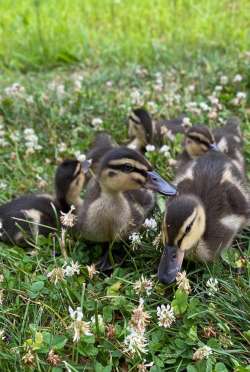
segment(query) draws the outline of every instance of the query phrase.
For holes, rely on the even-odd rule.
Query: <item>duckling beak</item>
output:
[[[82,170],[85,175],[88,171],[91,165],[92,161],[90,160],[84,160],[82,163]]]
[[[159,281],[165,284],[169,284],[175,281],[177,273],[180,271],[182,264],[184,256],[184,252],[177,248],[178,247],[166,245],[163,252],[158,269],[158,277]]]
[[[168,196],[176,195],[177,191],[175,187],[166,181],[162,178],[160,176],[157,172],[152,171],[148,171],[147,174],[147,181],[145,186],[146,188],[159,193],[163,195]]]
[[[220,151],[216,143],[212,143],[214,144],[210,144],[209,147],[210,150],[219,151]]]

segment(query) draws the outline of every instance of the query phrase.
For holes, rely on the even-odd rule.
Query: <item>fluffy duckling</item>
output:
[[[130,148],[143,152],[148,144],[154,144],[160,146],[163,144],[163,139],[168,135],[180,133],[184,133],[185,129],[182,124],[183,120],[183,116],[175,119],[169,120],[160,120],[156,122],[152,120],[151,116],[146,110],[142,108],[137,109],[133,110],[129,117],[128,128],[128,134],[131,141],[127,146]]]
[[[58,226],[57,215],[59,211],[68,212],[71,206],[79,207],[81,203],[80,194],[85,182],[85,174],[88,172],[89,164],[88,160],[82,163],[76,160],[65,160],[57,169],[55,177],[55,196],[47,194],[31,194],[25,195],[8,202],[0,207],[0,239],[5,242],[22,246],[31,246],[28,241],[30,237],[35,238],[38,234],[46,236],[55,228]]]
[[[166,210],[162,226],[163,239],[165,246],[160,262],[158,270],[158,277],[161,282],[166,283],[170,283],[175,280],[178,271],[180,271],[184,256],[206,262],[213,261],[225,249],[230,247],[235,236],[246,224],[250,214],[249,201],[249,195],[243,177],[234,164],[227,156],[220,152],[208,152],[207,154],[187,164],[186,170],[177,176],[176,182],[178,194],[167,203]]]
[[[114,140],[108,133],[104,132],[99,132],[96,136],[93,142],[89,151],[87,152],[86,157],[90,162],[91,160],[91,170],[95,175],[97,172],[99,163],[101,159],[104,155],[106,153],[110,150],[114,148],[118,147],[118,145]]]
[[[165,195],[174,195],[176,191],[174,187],[164,180],[154,171],[148,161],[139,153],[134,150],[124,147],[119,147],[110,150],[104,156],[100,162],[95,182],[90,184],[86,192],[83,204],[79,211],[77,222],[77,229],[85,239],[96,242],[111,242],[127,238],[131,232],[138,230],[144,221],[147,215],[152,209],[154,205],[154,197],[153,192],[159,192]]]
[[[237,117],[233,117],[228,119],[224,127],[216,128],[213,131],[213,132],[218,149],[225,154],[230,157],[235,165],[241,173],[243,175],[245,175],[245,162],[244,158],[242,154],[243,148],[243,140],[241,131],[240,126],[240,122]]]
[[[187,130],[184,141],[184,151],[178,156],[177,161],[176,169],[180,172],[183,167],[185,167],[188,162],[197,158],[203,155],[210,150],[218,151],[218,146],[216,145],[214,137],[208,127],[201,125],[196,125]]]

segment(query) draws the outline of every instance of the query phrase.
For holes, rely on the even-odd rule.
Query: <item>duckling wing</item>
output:
[[[180,116],[180,117],[172,119],[163,119],[158,121],[160,122],[157,123],[160,128],[165,127],[167,130],[172,132],[172,134],[182,133],[183,134],[185,133],[185,129],[182,125],[185,115],[184,114]]]
[[[154,207],[155,203],[155,197],[154,193],[149,190],[135,190],[131,191],[124,192],[124,194],[128,201],[131,211],[132,216],[134,223],[134,227],[139,228],[143,223],[148,214],[151,212]]]

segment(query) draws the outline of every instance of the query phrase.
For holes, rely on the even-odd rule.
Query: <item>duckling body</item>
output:
[[[250,214],[249,201],[249,194],[244,179],[239,171],[230,158],[220,152],[210,152],[197,159],[187,164],[185,171],[177,175],[176,181],[178,196],[170,200],[166,207],[166,211],[163,223],[163,233],[166,246],[159,265],[158,274],[160,280],[165,283],[169,283],[175,280],[176,274],[180,269],[184,257],[206,262],[212,261],[218,257],[223,250],[229,248],[236,235],[247,223]]]
[[[132,111],[131,115],[129,117],[129,127],[128,131],[130,142],[127,146],[130,148],[135,149],[142,152],[145,152],[145,149],[148,144],[153,144],[157,146],[161,146],[166,138],[179,133],[184,133],[185,129],[182,124],[184,116],[175,119],[165,120],[153,121],[149,113],[144,109],[140,108]]]
[[[127,238],[132,231],[136,231],[142,224],[148,214],[154,206],[154,196],[152,191],[159,191],[168,194],[175,193],[175,190],[158,176],[155,172],[152,172],[152,167],[142,155],[133,150],[123,147],[121,147],[107,152],[101,161],[95,181],[91,183],[87,189],[82,207],[79,212],[77,227],[78,230],[85,239],[98,242],[110,242]]]
[[[80,195],[85,179],[80,162],[73,160],[66,160],[58,167],[55,178],[55,188],[56,192],[55,196],[47,194],[31,194],[25,195],[8,202],[0,207],[0,218],[1,232],[0,239],[5,242],[22,246],[30,246],[28,241],[31,237],[35,238],[38,234],[46,236],[54,230],[58,226],[57,215],[59,211],[68,212],[72,204],[78,208],[80,204]]]

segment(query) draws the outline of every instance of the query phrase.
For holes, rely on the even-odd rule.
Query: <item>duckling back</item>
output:
[[[231,117],[227,122],[224,127],[216,128],[213,131],[217,145],[219,150],[224,153],[231,158],[235,165],[241,173],[243,175],[245,175],[245,161],[243,155],[243,140],[241,131],[240,126],[240,120],[236,117]]]
[[[51,205],[56,202],[51,195],[44,194],[26,195],[11,201],[1,206],[0,207],[0,221],[2,226],[1,231],[0,239],[5,242],[22,246],[30,245],[26,242],[31,238],[35,238],[39,234],[46,236],[57,227],[56,206]]]

